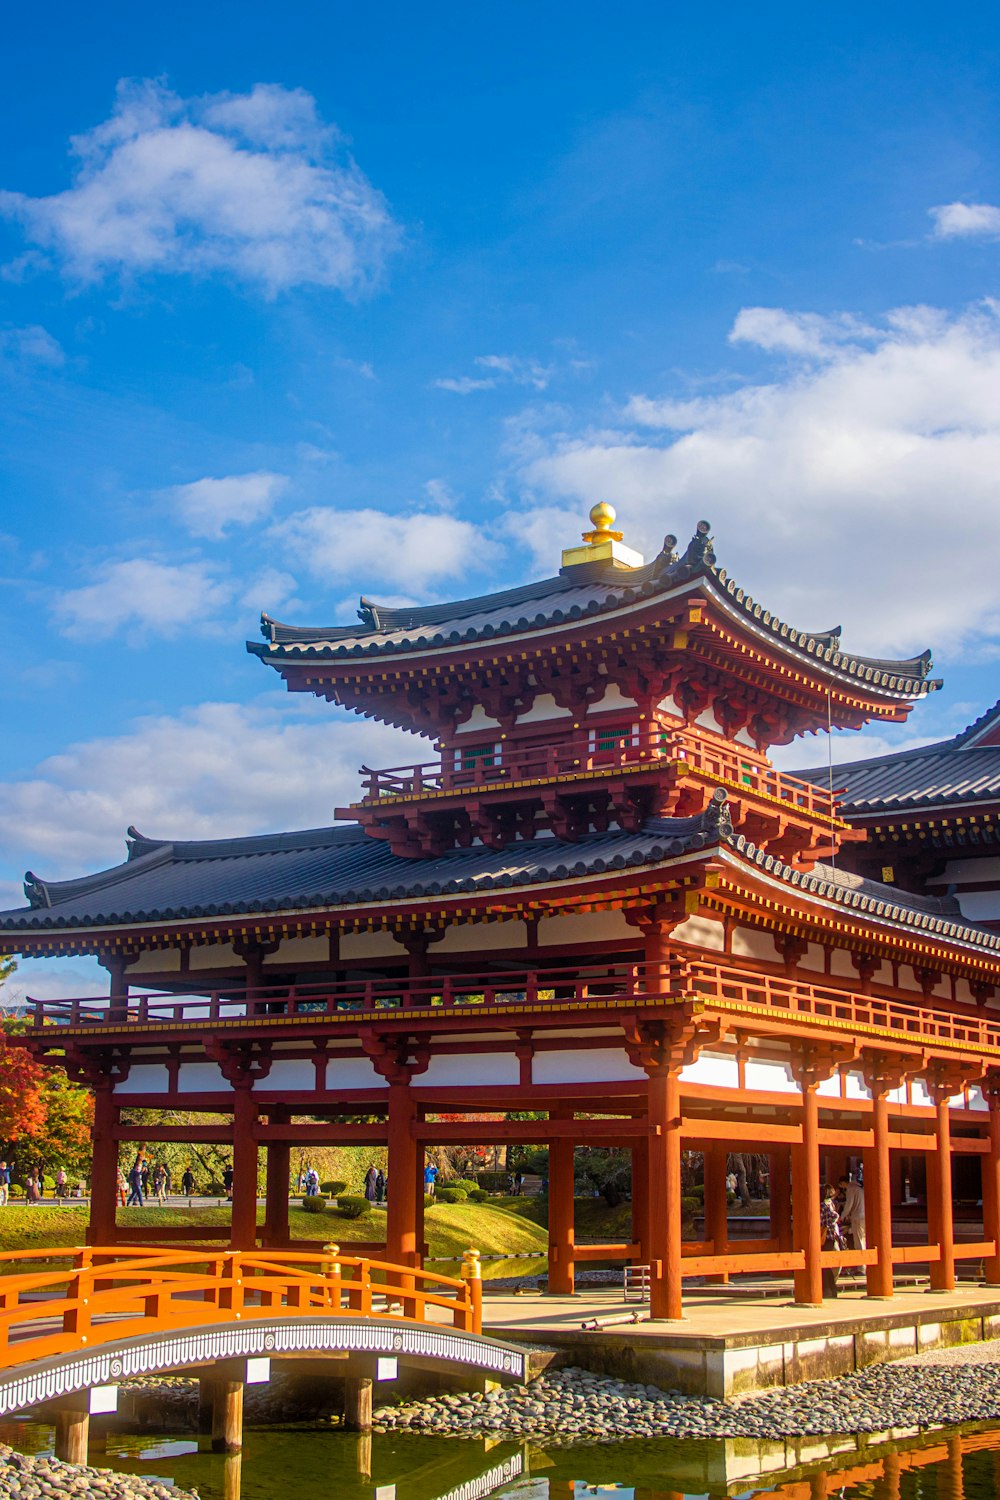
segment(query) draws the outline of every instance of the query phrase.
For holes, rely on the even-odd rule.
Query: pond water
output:
[[[376,1434],[369,1438],[327,1430],[250,1430],[242,1454],[229,1459],[200,1449],[195,1439],[107,1436],[107,1455],[91,1452],[92,1463],[197,1489],[203,1500],[390,1500],[720,1500],[726,1496],[781,1500],[994,1500],[1000,1493],[1000,1424],[949,1430],[891,1444],[849,1439],[803,1439],[781,1443],[645,1440],[608,1445],[559,1448],[397,1434]],[[0,1440],[26,1452],[51,1452],[52,1429],[36,1423],[0,1422]]]

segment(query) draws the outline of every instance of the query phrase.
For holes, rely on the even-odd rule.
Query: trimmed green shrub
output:
[[[507,1193],[510,1173],[491,1170],[484,1170],[476,1173],[476,1177],[479,1187],[487,1193]]]
[[[433,1196],[426,1194],[424,1196],[424,1203],[425,1207],[429,1207],[433,1206],[436,1200]]]
[[[350,1195],[339,1196],[334,1212],[347,1219],[358,1219],[372,1213],[372,1206],[368,1199],[362,1196]]]
[[[327,1198],[321,1194],[305,1195],[302,1200],[302,1208],[307,1212],[315,1214],[319,1214],[325,1212],[327,1207]]]
[[[464,1203],[468,1201],[468,1193],[456,1186],[446,1185],[437,1189],[436,1195],[437,1201],[444,1203]]]
[[[21,1198],[25,1197],[25,1188],[23,1184],[11,1182],[9,1189],[9,1194],[10,1198]]]
[[[481,1187],[476,1187],[471,1189],[467,1195],[469,1201],[478,1203],[488,1200],[490,1194]]]
[[[319,1183],[321,1192],[333,1197],[338,1197],[345,1189],[347,1185],[344,1181],[328,1181]]]

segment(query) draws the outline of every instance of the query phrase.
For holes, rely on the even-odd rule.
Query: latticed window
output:
[[[638,745],[638,725],[620,725],[615,727],[598,728],[590,731],[590,749],[593,754],[613,753],[622,749]]]
[[[483,745],[465,746],[455,750],[455,771],[473,771],[478,768],[489,769],[500,764],[501,745],[492,743]]]

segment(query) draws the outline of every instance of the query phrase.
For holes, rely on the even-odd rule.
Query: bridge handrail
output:
[[[72,1263],[43,1271],[0,1274],[0,1369],[79,1349],[89,1349],[133,1334],[259,1318],[299,1317],[310,1311],[345,1317],[386,1318],[442,1326],[441,1318],[429,1319],[428,1310],[450,1315],[453,1328],[478,1335],[482,1329],[482,1308],[477,1251],[465,1255],[466,1276],[458,1278],[365,1256],[342,1255],[333,1244],[318,1252],[227,1251],[206,1254],[203,1250],[130,1249],[124,1256],[110,1248],[72,1246],[13,1252],[0,1262],[61,1259]]]

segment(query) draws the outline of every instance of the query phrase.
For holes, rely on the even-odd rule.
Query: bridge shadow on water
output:
[[[904,1442],[868,1444],[862,1439],[803,1439],[781,1444],[752,1441],[650,1440],[557,1448],[531,1444],[393,1434],[358,1435],[314,1428],[247,1430],[243,1453],[226,1457],[200,1448],[195,1438],[151,1438],[108,1433],[105,1452],[91,1454],[91,1464],[173,1483],[181,1490],[197,1489],[202,1500],[451,1500],[723,1500],[724,1496],[773,1500],[993,1500],[1000,1492],[1000,1423],[965,1429],[946,1429]],[[41,1424],[10,1421],[0,1424],[0,1440],[24,1452],[52,1452],[53,1430]]]

